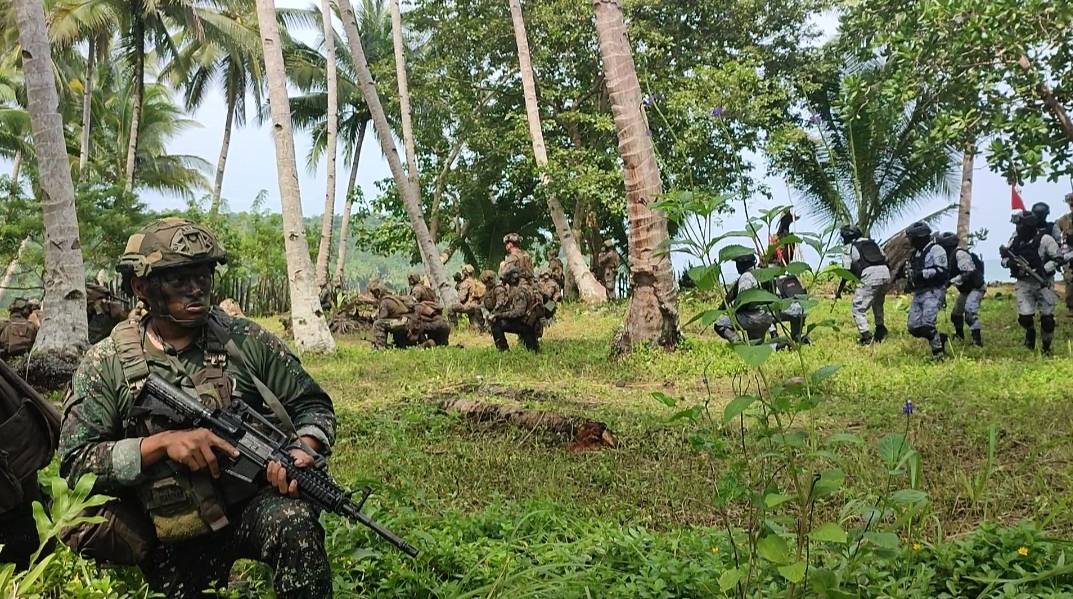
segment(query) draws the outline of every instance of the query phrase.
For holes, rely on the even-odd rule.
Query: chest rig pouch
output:
[[[206,471],[193,472],[170,460],[163,460],[145,471],[145,481],[136,488],[139,500],[149,514],[159,540],[164,543],[173,543],[194,538],[223,529],[229,524],[226,508],[228,502],[219,482]],[[143,383],[149,374],[149,365],[146,359],[141,326],[137,321],[126,321],[112,331],[125,380],[136,402],[127,421],[128,435],[143,437],[174,428],[174,424],[161,417],[151,416],[137,401]],[[183,386],[190,390],[191,383],[194,392],[209,409],[229,406],[231,401],[232,384],[226,373],[228,354],[221,340],[214,335],[206,334],[202,367],[192,374],[187,374],[176,356],[167,355],[175,371],[183,376]]]

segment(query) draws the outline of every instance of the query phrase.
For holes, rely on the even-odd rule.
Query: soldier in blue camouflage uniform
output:
[[[336,433],[332,402],[285,345],[252,321],[230,317],[210,305],[215,266],[226,261],[224,250],[208,230],[184,220],[170,218],[154,222],[131,237],[119,265],[125,287],[149,307],[142,320],[125,322],[88,352],[74,378],[65,405],[59,451],[61,474],[72,483],[87,472],[97,475],[96,492],[117,496],[128,512],[144,520],[151,537],[147,550],[127,557],[137,562],[152,588],[170,598],[201,597],[204,588],[225,586],[234,561],[244,558],[262,561],[272,568],[277,598],[320,598],[332,596],[331,578],[318,511],[298,496],[297,486],[278,463],[271,463],[256,485],[248,485],[221,473],[220,456],[235,455],[235,449],[206,429],[175,429],[140,411],[137,391],[150,372],[158,374],[216,408],[239,398],[318,453],[329,454]],[[314,460],[304,449],[291,450],[299,466],[309,466]],[[87,552],[103,560],[114,559],[99,550]]]
[[[1058,243],[1051,235],[1040,229],[1037,217],[1028,211],[1014,216],[1016,230],[1008,245],[1000,246],[1003,266],[1009,268],[1015,280],[1014,293],[1018,311],[1018,321],[1025,331],[1024,346],[1034,351],[1036,341],[1035,314],[1040,313],[1041,349],[1044,354],[1050,354],[1056,325],[1054,314],[1058,299],[1053,280],[1063,261],[1061,249]]]
[[[936,329],[938,314],[945,304],[945,297],[949,274],[947,255],[946,250],[933,241],[931,228],[925,223],[916,221],[906,229],[907,236],[915,251],[911,257],[908,272],[908,288],[914,293],[908,316],[908,331],[914,337],[926,339],[929,343],[933,356],[939,357],[945,355],[947,336]]]

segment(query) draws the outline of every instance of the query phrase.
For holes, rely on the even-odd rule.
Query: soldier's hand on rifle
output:
[[[1000,245],[999,249],[999,253],[1002,258],[1009,258],[1010,256],[1010,252],[1008,248],[1004,245]]]
[[[298,497],[298,484],[296,480],[289,480],[285,469],[279,462],[273,461],[266,466],[266,478],[269,484],[282,494],[291,497]],[[300,448],[293,448],[289,451],[297,467],[306,468],[314,464],[314,458],[310,453]],[[312,437],[304,436],[300,438],[304,447],[308,447],[315,451],[319,450],[319,441]]]
[[[154,464],[165,458],[178,463],[195,472],[207,467],[214,478],[218,478],[221,472],[215,449],[234,457],[238,457],[239,453],[236,448],[207,429],[197,428],[195,429],[164,431],[146,438],[142,442],[141,447],[143,467]]]

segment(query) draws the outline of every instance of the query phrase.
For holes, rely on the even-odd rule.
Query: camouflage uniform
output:
[[[410,294],[415,301],[422,302],[426,301],[437,302],[437,297],[434,291],[428,286],[423,283],[418,275],[411,273],[408,277],[408,281],[411,287]]]
[[[372,343],[374,349],[383,349],[387,347],[387,334],[392,334],[395,346],[401,348],[410,346],[409,331],[410,321],[413,317],[413,301],[396,295],[381,295],[374,292],[374,296],[378,298],[378,307],[377,314],[373,323],[373,339]]]
[[[459,315],[464,314],[468,316],[472,327],[482,331],[486,329],[482,309],[482,300],[486,290],[484,284],[474,277],[474,268],[470,265],[464,265],[462,274],[462,281],[458,284],[457,289],[459,296],[459,304],[451,307],[450,311],[451,322],[457,324]]]
[[[504,274],[504,281],[509,286],[505,288],[503,301],[497,301],[497,308],[492,314],[490,326],[495,346],[501,351],[510,350],[505,333],[516,333],[526,350],[539,351],[539,338],[542,334],[543,307],[539,307],[539,314],[534,310],[540,302],[539,291],[534,289],[521,277],[517,268],[509,268]]]
[[[722,315],[714,324],[714,330],[722,338],[732,343],[737,343],[741,341],[739,331],[744,331],[749,341],[757,341],[762,340],[774,322],[774,318],[768,309],[758,306],[741,306],[734,314],[734,321],[730,315]],[[741,274],[734,285],[735,295],[739,295],[748,290],[761,287],[754,274],[749,271]]]
[[[335,438],[335,417],[331,399],[311,378],[285,344],[253,322],[213,309],[200,327],[201,333],[187,348],[177,351],[167,345],[163,351],[147,341],[146,328],[153,317],[125,324],[88,351],[72,381],[65,404],[59,448],[60,473],[72,484],[86,472],[97,475],[96,492],[112,495],[144,515],[143,492],[153,493],[153,470],[160,466],[182,477],[194,477],[184,467],[168,460],[143,470],[140,433],[150,424],[135,410],[137,406],[129,378],[134,363],[206,400],[240,399],[282,427],[258,388],[257,380],[273,393],[294,424],[296,435],[316,438],[327,455]],[[206,586],[223,586],[236,558],[259,559],[274,569],[274,585],[277,597],[330,597],[332,593],[330,571],[317,511],[303,499],[284,497],[266,486],[259,489],[246,487],[246,500],[227,502],[224,528],[185,540],[168,543],[158,542],[139,565],[152,588],[170,597],[199,597]],[[218,262],[226,258],[206,230],[177,219],[166,219],[148,226],[128,242],[127,255],[149,257],[135,276],[149,276],[154,270],[166,268],[152,261],[156,256],[137,250],[172,237],[171,249],[210,262],[202,250],[188,248],[182,241],[208,234]],[[225,476],[212,485],[224,498],[237,480]]]
[[[0,357],[7,358],[14,357],[28,353],[32,349],[39,328],[27,318],[29,314],[29,304],[24,298],[18,298],[10,305],[10,319],[0,332]]]
[[[1073,212],[1061,216],[1056,223],[1056,228],[1061,236],[1055,240],[1060,244],[1068,246],[1073,238]],[[1064,267],[1063,272],[1063,278],[1065,285],[1065,302],[1067,309],[1067,316],[1073,317],[1073,261]],[[1066,201],[1073,209],[1073,194],[1066,195]]]
[[[616,279],[621,260],[612,240],[608,240],[604,242],[605,250],[598,255],[597,264],[601,283],[605,288],[609,299],[615,299],[616,287]]]
[[[934,356],[945,353],[946,337],[936,329],[938,314],[945,304],[946,286],[949,275],[949,270],[946,250],[935,243],[930,243],[922,249],[915,251],[911,259],[913,294],[907,321],[908,332],[914,337],[926,339]]]
[[[521,239],[519,235],[515,233],[511,233],[503,237],[504,245],[508,246],[506,255],[499,265],[498,274],[501,279],[509,268],[513,267],[519,270],[520,277],[531,279],[534,275],[534,267],[533,262],[529,254],[520,247]]]
[[[1039,311],[1042,349],[1046,353],[1050,353],[1056,324],[1054,315],[1058,297],[1054,287],[1054,276],[1059,266],[1061,251],[1057,241],[1049,235],[1039,232],[1027,239],[1021,238],[1016,234],[1011,238],[1002,261],[1003,266],[1009,268],[1016,280],[1014,290],[1018,313],[1018,322],[1025,330],[1025,346],[1031,348],[1035,348],[1035,314]],[[1045,281],[1043,285],[1030,274],[1021,270],[1011,258],[1016,255],[1025,259],[1036,274]]]
[[[561,289],[565,283],[565,274],[563,262],[561,260],[558,256],[559,248],[555,247],[549,249],[547,265],[547,271],[559,286]]]

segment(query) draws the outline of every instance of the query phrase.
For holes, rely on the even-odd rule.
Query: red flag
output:
[[[1017,190],[1016,185],[1011,185],[1011,210],[1018,210],[1022,211],[1026,210],[1025,206],[1021,197]]]

